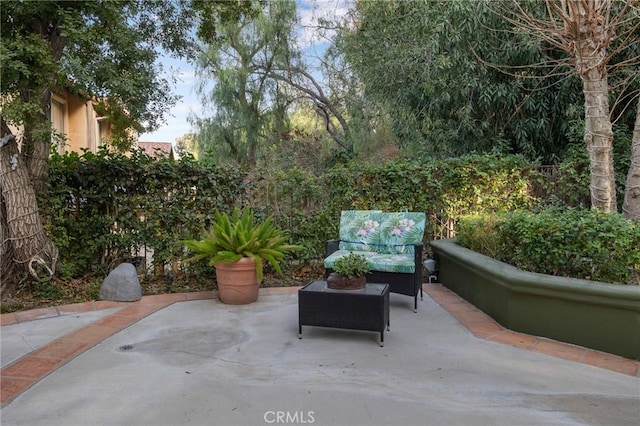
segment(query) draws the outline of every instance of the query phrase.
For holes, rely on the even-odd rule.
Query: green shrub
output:
[[[587,150],[581,145],[573,145],[568,148],[563,160],[559,165],[556,186],[555,195],[567,205],[580,208],[589,208],[590,204],[590,198],[589,185],[590,181],[589,170],[589,159]]]
[[[503,258],[500,249],[499,244],[501,240],[497,234],[497,227],[498,223],[503,216],[486,214],[480,215],[476,214],[463,216],[457,226],[457,240],[460,245],[487,256],[499,259]]]
[[[370,272],[370,266],[365,256],[354,252],[352,252],[336,260],[333,266],[333,270],[337,273],[351,279],[354,278],[360,277]]]
[[[463,246],[511,264],[524,270],[553,275],[588,279],[596,281],[625,284],[640,284],[640,225],[627,220],[617,213],[607,214],[593,210],[585,210],[550,208],[537,213],[520,211],[490,215],[472,216],[462,218],[458,230],[458,242]]]
[[[254,214],[250,207],[246,207],[240,210],[237,206],[230,215],[216,210],[214,223],[202,239],[183,240],[182,242],[194,255],[186,261],[195,261],[208,258],[210,266],[220,263],[235,263],[245,256],[255,260],[257,279],[260,284],[263,279],[263,266],[267,263],[271,265],[277,273],[282,273],[280,263],[287,252],[301,249],[301,246],[287,244],[287,237],[283,231],[274,226],[271,216],[263,221],[255,221]]]
[[[182,256],[183,247],[177,241],[198,234],[207,227],[216,209],[230,209],[233,205],[241,203],[246,195],[246,170],[213,166],[199,163],[189,156],[177,161],[166,158],[154,159],[140,151],[127,155],[102,149],[95,153],[51,155],[48,196],[41,201],[41,207],[46,216],[47,229],[60,250],[61,262],[66,277],[75,277],[95,271],[103,271],[136,253],[139,248],[146,247],[154,254],[153,264],[161,265]]]

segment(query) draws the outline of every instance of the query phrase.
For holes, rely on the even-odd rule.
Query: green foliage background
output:
[[[588,204],[588,170],[570,166],[580,163],[580,158],[571,157],[551,175],[540,171],[535,164],[520,156],[472,155],[444,160],[409,161],[399,160],[379,164],[351,163],[337,165],[318,174],[303,168],[278,169],[268,168],[250,170],[201,163],[188,156],[177,161],[167,158],[153,159],[140,151],[127,155],[102,150],[97,153],[54,155],[52,159],[48,197],[42,201],[49,233],[61,249],[61,278],[77,278],[92,274],[104,274],[117,263],[129,259],[143,248],[153,255],[155,274],[165,274],[165,264],[175,273],[185,270],[181,261],[185,253],[180,240],[200,238],[209,227],[216,210],[231,212],[235,206],[251,206],[258,220],[272,215],[275,227],[287,231],[291,243],[301,245],[305,249],[287,255],[283,263],[284,272],[306,265],[321,265],[325,241],[337,237],[341,209],[379,209],[387,211],[418,211],[426,213],[425,252],[430,255],[429,240],[457,236],[461,243],[475,250],[525,269],[552,274],[587,278],[618,283],[635,283],[640,273],[640,229],[616,214],[606,215],[584,209]],[[202,265],[189,266],[189,273],[211,273],[197,269]]]
[[[152,159],[140,151],[128,156],[103,150],[97,153],[54,155],[51,162],[49,194],[42,202],[50,233],[60,249],[63,276],[70,278],[93,272],[103,272],[143,248],[153,253],[154,264],[159,267],[171,263],[174,269],[184,253],[180,240],[200,237],[208,227],[216,209],[229,212],[236,206],[251,205],[258,218],[273,216],[276,227],[287,230],[292,242],[306,248],[287,259],[300,264],[319,262],[323,256],[324,241],[336,237],[340,213],[344,209],[369,209],[421,211],[427,214],[428,222],[424,241],[451,236],[458,218],[465,214],[530,209],[535,203],[534,193],[538,174],[531,163],[519,156],[474,155],[442,161],[409,162],[400,160],[378,165],[356,164],[338,165],[318,175],[301,168],[248,170],[196,162],[188,156],[178,161],[167,159]]]
[[[48,196],[40,202],[47,218],[47,228],[61,251],[63,276],[72,277],[92,272],[108,270],[110,266],[129,257],[142,247],[152,250],[155,263],[161,265],[183,255],[179,239],[196,237],[211,220],[216,209],[229,210],[233,205],[245,203],[246,194],[245,171],[197,163],[191,156],[178,161],[166,159],[154,160],[139,150],[129,156],[104,149],[95,154],[89,152],[82,154],[52,155]]]

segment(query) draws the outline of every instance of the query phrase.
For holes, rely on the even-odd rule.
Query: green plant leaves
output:
[[[101,149],[96,153],[86,152],[81,155],[74,153],[62,155],[52,154],[51,161],[48,198],[40,200],[41,208],[60,252],[66,273],[74,277],[107,268],[111,264],[134,254],[142,247],[153,253],[153,264],[160,266],[183,256],[184,247],[179,241],[200,236],[213,218],[213,212],[242,202],[246,194],[245,172],[233,168],[197,163],[188,155],[179,161],[152,158],[142,152],[136,151],[128,155]]]
[[[206,258],[210,258],[210,265],[220,262],[233,263],[244,257],[254,258],[259,282],[263,280],[263,260],[271,264],[276,271],[282,273],[279,261],[283,259],[285,252],[301,249],[303,247],[286,244],[287,238],[282,231],[275,227],[270,217],[258,223],[254,222],[254,214],[251,208],[247,207],[241,210],[235,207],[230,215],[221,211],[215,211],[215,220],[205,238],[200,241],[189,240],[181,242],[194,254],[190,259],[200,260]]]
[[[547,274],[623,284],[640,284],[640,225],[635,224],[616,213],[607,214],[593,210],[585,210],[551,208],[535,213],[520,211],[497,214],[469,216],[461,219],[457,237],[461,245],[513,265],[524,270]]]
[[[178,161],[151,158],[136,151],[130,157],[105,150],[95,153],[52,155],[48,198],[43,200],[41,206],[46,218],[47,228],[60,250],[65,273],[69,278],[107,269],[109,265],[144,248],[153,254],[154,265],[161,266],[184,257],[185,245],[180,241],[216,239],[221,247],[209,246],[210,251],[238,249],[242,253],[257,252],[256,241],[275,239],[268,244],[286,246],[291,240],[305,248],[294,252],[287,250],[287,257],[264,258],[266,263],[291,266],[294,260],[300,265],[315,265],[322,256],[324,241],[337,237],[341,211],[359,209],[393,211],[414,211],[426,213],[425,241],[450,236],[461,216],[472,213],[487,213],[534,208],[533,188],[541,178],[533,170],[533,164],[518,156],[476,155],[439,161],[410,162],[401,160],[376,165],[358,164],[338,166],[319,175],[298,169],[291,171],[291,181],[286,171],[254,170],[250,179],[246,171],[196,162],[192,157],[184,157]],[[252,216],[239,209],[234,221],[233,205],[248,205],[247,199],[252,199]],[[572,186],[562,191],[588,195],[588,188]],[[197,265],[193,259],[187,271],[208,271],[204,263]],[[232,233],[232,224],[237,222],[248,232]],[[270,234],[273,228],[286,229],[286,234]]]
[[[350,278],[354,278],[362,276],[370,272],[370,266],[365,256],[352,252],[336,260],[333,265],[333,270],[339,274]]]

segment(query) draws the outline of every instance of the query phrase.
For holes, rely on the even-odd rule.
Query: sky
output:
[[[181,97],[174,107],[165,115],[166,124],[154,132],[141,134],[139,140],[145,142],[170,142],[175,144],[176,139],[188,133],[193,132],[193,128],[188,121],[190,115],[199,115],[202,109],[196,90],[195,68],[185,59],[182,60],[166,57],[162,61],[164,70],[176,72],[176,82],[172,86],[173,93]],[[347,11],[351,0],[297,0],[297,10],[302,27],[298,41],[304,52],[310,56],[317,55],[326,47],[326,42],[319,38],[313,27],[318,17],[326,16],[330,17],[343,16]]]

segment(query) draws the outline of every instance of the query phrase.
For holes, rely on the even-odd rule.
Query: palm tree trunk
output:
[[[616,212],[617,208],[614,165],[613,160],[613,135],[608,97],[609,96],[606,63],[606,50],[597,44],[594,40],[598,40],[597,33],[575,41],[576,72],[581,76],[583,83],[583,91],[585,98],[585,131],[584,140],[589,153],[590,165],[590,191],[592,207],[607,212]]]
[[[623,212],[624,216],[632,220],[640,222],[640,99],[639,97],[637,109],[631,148],[631,162],[628,173],[625,188],[625,195],[623,207]]]

